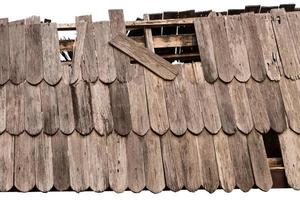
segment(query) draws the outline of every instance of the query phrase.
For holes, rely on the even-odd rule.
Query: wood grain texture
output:
[[[216,63],[217,69],[219,76],[220,79],[225,82],[230,82],[234,77],[236,73],[236,71],[233,65],[232,64],[232,59],[229,48],[229,44],[226,31],[225,22],[225,17],[221,16],[217,16],[213,14],[209,16],[209,23],[211,31],[213,45]]]
[[[106,140],[107,140],[106,136],[102,136],[98,135],[94,130],[90,135],[84,137],[87,137],[87,141],[88,157],[89,158],[88,162],[89,166],[88,170],[89,176],[89,185],[93,191],[99,192],[103,191],[107,189],[109,185],[108,179],[109,171],[107,159],[106,145]]]
[[[6,95],[6,88],[8,87],[4,86],[0,86],[0,113],[4,113],[0,115],[0,133],[3,133],[6,129],[6,98],[7,100]]]
[[[284,103],[282,97],[282,96],[278,82],[271,81],[267,79],[262,83],[260,85],[261,92],[263,95],[263,99],[264,99],[267,110],[268,115],[270,122],[271,128],[275,131],[279,133],[282,133],[287,127],[285,117],[285,112]]]
[[[113,54],[113,48],[109,45],[109,41],[113,38],[111,38],[110,23],[108,22],[97,22],[92,25],[94,25],[95,41],[95,45],[97,58],[98,74],[100,80],[105,83],[112,83],[116,78],[116,71],[115,62]]]
[[[267,158],[266,150],[264,144],[263,138],[261,134],[260,134],[254,130],[248,135],[247,139],[248,143],[249,155],[250,155],[253,172],[255,183],[258,187],[264,191],[269,191],[272,187],[273,183],[269,166]]]
[[[245,85],[244,83],[241,83],[235,80],[233,80],[229,85],[229,92],[234,110],[235,117],[237,126],[240,131],[247,134],[252,130],[253,126],[253,122],[249,103]]]
[[[251,111],[255,129],[261,133],[267,133],[270,129],[270,122],[267,110],[266,103],[268,103],[264,101],[263,95],[266,95],[260,91],[260,83],[250,79],[246,84],[246,89]]]
[[[272,25],[271,19],[271,15],[268,13],[262,13],[264,14],[259,14],[255,15],[256,18],[257,30],[262,48],[263,55],[264,59],[264,63],[266,70],[267,76],[272,80],[280,80],[281,75],[283,72],[281,61],[278,50]]]
[[[0,85],[4,84],[5,83],[9,80],[9,76],[10,68],[9,63],[10,53],[9,34],[9,28],[8,19],[6,18],[2,19],[0,19],[0,58],[1,56],[0,63]]]
[[[59,55],[60,51],[59,46],[59,41],[56,23],[47,23],[41,25],[41,29],[42,51],[43,72],[43,75],[44,79],[48,84],[52,85],[56,85],[60,80],[62,76],[62,66],[60,62],[60,58]]]
[[[35,138],[31,136],[26,133],[24,133],[20,135],[15,137],[14,144],[15,151],[14,152],[14,186],[19,190],[23,192],[26,192],[31,190],[35,185]]]
[[[163,162],[166,185],[166,186],[173,191],[178,191],[182,189],[184,185],[185,179],[183,168],[183,164],[181,158],[180,147],[180,143],[181,137],[180,137],[173,135],[169,130],[167,133],[162,136],[161,137],[161,145]]]
[[[204,76],[207,82],[212,83],[218,78],[218,73],[215,58],[211,32],[208,18],[199,18],[194,21],[194,24],[197,41],[199,51],[203,68],[203,70]]]
[[[42,133],[35,137],[35,178],[36,186],[40,191],[45,192],[49,191],[52,187],[54,182],[53,175],[52,148],[51,143],[52,137],[47,135],[43,133]]]
[[[25,130],[25,111],[24,106],[25,108],[24,101],[24,84],[16,85],[9,83],[6,86],[7,93],[6,96],[6,129],[10,134],[17,135],[21,133]]]
[[[243,191],[246,192],[250,190],[253,187],[254,183],[254,179],[252,169],[250,156],[248,151],[247,140],[247,136],[242,133],[238,131],[237,133],[230,136],[228,138],[232,161],[233,161],[233,168],[235,172],[236,185]]]
[[[229,85],[218,80],[214,84],[214,86],[216,94],[218,106],[220,117],[222,124],[222,130],[228,134],[233,134],[235,133],[237,128],[236,125],[235,112],[233,107],[233,103],[230,96],[229,89]]]
[[[131,81],[129,81],[128,86],[128,90],[130,106],[131,121],[132,125],[132,130],[139,135],[145,135],[150,128],[149,116],[148,113],[147,102],[145,84],[144,70],[142,66],[138,64],[137,64],[130,66],[134,68],[134,75]]]
[[[109,87],[98,80],[97,82],[93,83],[90,84],[91,96],[92,109],[94,129],[96,130],[98,134],[103,135],[105,135],[112,132],[114,127],[113,124],[113,118],[111,108],[109,91]]]
[[[59,131],[55,135],[51,136],[52,159],[53,169],[53,177],[54,185],[55,189],[61,191],[69,189],[70,185],[70,176],[69,165],[70,165],[69,161],[69,157],[68,153],[69,149],[68,144],[68,136]]]
[[[246,82],[251,76],[250,68],[249,63],[248,57],[247,50],[243,36],[243,29],[241,23],[241,17],[238,15],[231,15],[233,16],[228,16],[225,21],[228,40],[229,44],[229,48],[231,55],[232,59],[232,63],[235,69],[235,78],[241,82]]]
[[[220,182],[220,186],[224,189],[225,192],[230,192],[234,189],[236,184],[235,177],[235,173],[233,165],[233,162],[230,153],[230,149],[228,139],[229,135],[228,137],[221,129],[217,134],[213,136],[213,139],[215,151],[219,177]]]
[[[0,166],[0,191],[4,192],[8,191],[13,187],[14,183],[13,184],[14,176],[14,137],[8,133],[6,132],[0,135],[0,161],[1,159]]]
[[[76,23],[83,21],[87,23],[85,36],[84,40],[83,53],[81,62],[81,66],[82,78],[86,81],[91,82],[95,82],[98,78],[98,67],[96,62],[95,44],[94,31],[94,27],[92,21],[92,16],[90,15],[86,15],[84,16],[80,16],[76,17]]]
[[[172,80],[175,78],[178,73],[178,69],[177,69],[176,65],[171,65],[170,63],[154,53],[152,51],[145,48],[140,45],[132,39],[122,34],[115,36],[110,42],[110,44],[124,53],[131,57],[144,66],[149,70],[158,76],[166,80]]]
[[[82,135],[76,131],[75,132],[67,137],[68,139],[68,154],[69,158],[70,184],[71,188],[77,192],[84,191],[89,187],[89,173],[88,168],[89,170],[88,159],[87,138],[87,137]]]
[[[73,106],[74,115],[75,123],[75,127],[78,132],[83,135],[85,135],[89,134],[92,130],[94,126],[93,125],[92,107],[91,104],[91,94],[89,85],[85,82],[84,81],[80,81],[75,85],[71,86],[71,91]]]
[[[10,80],[15,84],[20,84],[20,83],[25,81],[26,79],[26,73],[25,52],[25,29],[24,20],[19,21],[11,22],[9,24],[9,36],[10,56],[9,58],[10,62],[10,73],[9,71],[10,76]]]
[[[160,136],[159,136],[150,129],[144,137],[145,143],[144,153],[145,169],[146,187],[152,192],[157,193],[162,191],[165,187],[165,179],[163,165],[161,147]]]
[[[271,17],[276,20],[272,20],[273,29],[275,34],[277,44],[282,64],[284,73],[287,78],[295,79],[299,78],[300,67],[300,63],[298,58],[296,49],[295,44],[293,41],[293,35],[291,32],[291,28],[294,26],[289,26],[289,21],[285,12],[284,9],[280,9],[274,10],[276,9],[272,10],[271,11]],[[292,24],[294,19],[291,20]]]
[[[109,182],[110,188],[114,191],[119,193],[125,191],[125,190],[128,186],[128,173],[127,166],[128,166],[127,162],[126,137],[121,136],[114,132],[113,132],[107,136],[107,152],[108,160],[109,178]]]
[[[40,87],[38,86],[32,86],[28,83],[27,82],[24,86],[25,92],[24,91],[25,118],[25,130],[31,135],[37,135],[42,131],[43,127],[43,115],[41,105],[41,100]]]
[[[257,81],[261,82],[262,81],[266,78],[266,70],[264,64],[264,60],[262,46],[260,42],[254,13],[242,13],[241,16],[241,21],[244,34],[244,39],[246,46],[248,54],[248,58],[252,77]]]
[[[51,135],[55,134],[58,130],[59,128],[59,118],[58,107],[57,96],[55,88],[56,87],[50,86],[48,84],[44,82],[40,85],[41,93],[41,105],[43,116],[43,132],[48,134]]]
[[[128,187],[131,191],[135,192],[139,192],[145,188],[146,182],[145,178],[144,157],[144,150],[145,144],[144,137],[138,135],[133,132],[130,132],[126,139],[126,144],[127,162],[128,166],[127,167],[128,173],[127,171],[128,179]]]
[[[25,26],[25,42],[26,72],[26,80],[30,83],[35,85],[42,81],[43,77],[43,52],[42,45],[41,28],[41,24],[29,24]]]
[[[145,46],[151,51],[155,53],[153,41],[152,30],[151,28],[145,28],[144,30],[145,42]],[[149,14],[144,14],[144,20],[150,20],[150,18]]]

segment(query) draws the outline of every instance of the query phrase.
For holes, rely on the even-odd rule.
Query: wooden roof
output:
[[[71,66],[61,64],[59,57],[59,42],[56,23],[41,23],[38,17],[12,22],[5,19],[0,19],[0,191],[18,190],[23,191],[39,190],[44,192],[52,190],[98,191],[113,190],[119,193],[127,189],[136,192],[146,189],[156,193],[166,189],[177,191],[183,189],[194,191],[203,188],[210,192],[222,187],[227,193],[237,187],[246,192],[255,186],[267,192],[275,184],[264,137],[272,132],[278,135],[286,178],[290,187],[300,190],[300,115],[300,79],[300,30],[300,11],[288,12],[277,8],[265,13],[244,12],[233,15],[224,15],[213,13],[195,19],[194,25],[201,61],[172,65],[154,55],[154,48],[151,27],[146,27],[144,31],[145,45],[148,49],[125,37],[125,25],[122,10],[109,10],[110,22],[92,22],[91,16],[76,17],[77,36],[74,47],[74,54]],[[134,58],[133,63],[127,54]]]

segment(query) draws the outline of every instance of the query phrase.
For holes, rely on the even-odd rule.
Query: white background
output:
[[[166,11],[177,11],[195,9],[196,11],[207,10],[223,11],[229,9],[242,8],[246,5],[256,5],[258,4],[268,6],[277,5],[285,3],[295,3],[300,7],[300,0],[283,0],[279,1],[265,0],[232,0],[228,1],[206,0],[153,0],[149,1],[135,0],[111,0],[107,1],[101,0],[46,0],[0,0],[0,17],[7,17],[11,20],[21,19],[33,15],[39,15],[42,19],[46,18],[50,19],[54,22],[63,23],[73,23],[75,16],[89,14],[93,14],[93,21],[108,20],[108,9],[119,8],[123,8],[126,20],[134,20],[138,17],[142,17],[144,13],[152,13]],[[300,193],[291,189],[273,189],[267,193],[263,192],[258,189],[252,189],[249,193],[244,193],[239,190],[235,190],[230,193],[226,193],[221,189],[212,194],[203,190],[192,193],[185,191],[181,191],[176,193],[168,191],[157,194],[153,194],[147,190],[137,194],[130,192],[126,192],[119,194],[112,192],[97,193],[91,192],[76,193],[74,192],[58,192],[42,193],[38,192],[28,193],[0,193],[0,199],[40,200],[41,199],[85,199],[89,200],[98,199],[141,199],[145,200],[150,199],[162,199],[166,200],[170,199],[175,200],[184,199],[188,200],[197,199],[220,199],[224,200],[257,199],[290,199],[299,199]]]

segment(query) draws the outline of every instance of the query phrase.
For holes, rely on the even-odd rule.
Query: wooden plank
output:
[[[296,35],[292,33],[292,26],[289,26],[289,23],[293,23],[294,19],[288,20],[286,13],[285,13],[284,9],[278,9],[274,10],[271,10],[272,22],[273,28],[275,35],[278,48],[282,64],[284,73],[287,78],[296,79],[298,78],[299,74],[299,67],[300,63],[296,53],[300,53],[296,51],[296,43],[294,43],[295,36]]]
[[[256,186],[257,186],[264,191],[267,191],[272,188],[273,183],[270,170],[268,163],[267,156],[262,135],[254,130],[249,134],[247,138],[248,142],[248,146],[253,172],[254,177]]]
[[[296,51],[296,55],[294,54],[292,54],[293,52],[292,46],[288,49],[286,53],[290,53],[289,57],[291,54],[294,56],[297,56],[297,58],[293,58],[298,60],[298,63],[294,63],[297,64],[300,62],[299,52],[300,54],[300,47],[299,49],[300,41],[300,35],[299,33],[300,29],[300,25],[299,21],[300,13],[299,11],[295,12],[287,12],[287,15],[286,13],[288,23],[292,37],[294,45]],[[297,69],[297,78],[300,78],[299,71],[299,66],[295,66]],[[281,59],[285,59],[287,58],[283,58]],[[282,55],[285,56],[285,54]],[[286,31],[288,30],[283,30]],[[289,42],[291,42],[290,40]]]
[[[233,163],[230,153],[230,149],[228,140],[228,136],[221,130],[217,134],[213,136],[213,139],[215,151],[219,177],[220,182],[220,186],[227,192],[231,192],[235,187],[236,183],[235,178],[235,174],[234,170]]]
[[[145,42],[145,46],[151,51],[154,53],[155,53],[154,47],[154,43],[153,39],[152,32],[151,28],[145,28],[144,31]],[[149,21],[150,19],[148,14],[144,14],[144,20],[145,20]]]
[[[75,123],[75,127],[78,132],[83,135],[85,135],[89,134],[92,130],[94,126],[93,124],[93,120],[91,102],[91,94],[89,86],[86,82],[82,81],[80,81],[75,85],[71,86],[71,91],[73,106],[74,115]]]
[[[0,133],[3,133],[6,129],[6,86],[0,86],[0,113],[4,113],[0,115]]]
[[[74,131],[75,127],[75,123],[73,109],[72,99],[70,86],[69,85],[62,82],[56,87],[57,96],[58,108],[59,113],[60,129],[63,133],[67,134],[71,134]]]
[[[209,17],[209,22],[211,33],[214,52],[216,63],[217,69],[219,76],[219,78],[225,82],[230,82],[234,77],[236,73],[236,71],[233,65],[232,64],[232,58],[229,49],[229,42],[228,42],[225,24],[225,17],[221,16],[211,15]]]
[[[300,133],[300,103],[298,97],[300,93],[296,83],[299,81],[293,81],[284,77],[283,76],[279,82],[279,84],[283,100],[285,111],[288,120],[289,128],[298,133]]]
[[[25,130],[25,111],[24,106],[25,108],[24,101],[24,84],[16,85],[9,83],[6,86],[7,93],[6,96],[6,129],[10,134],[17,135],[21,133]]]
[[[43,75],[44,79],[48,84],[52,85],[56,85],[60,80],[62,76],[62,66],[60,62],[59,51],[59,41],[56,23],[50,23],[45,24],[42,24],[41,27],[42,52],[43,66],[44,73]]]
[[[138,64],[137,64],[130,66],[134,68],[135,73],[132,79],[128,84],[128,90],[130,106],[131,121],[132,125],[132,130],[139,135],[145,135],[150,128],[149,115],[148,116],[147,101],[146,96],[145,85],[144,68],[140,65]]]
[[[251,76],[250,68],[248,58],[247,50],[245,42],[243,36],[243,29],[241,23],[241,19],[240,15],[235,15],[231,16],[228,16],[225,21],[228,40],[229,44],[229,48],[231,55],[232,59],[232,63],[236,71],[235,76],[236,79],[242,82],[246,82]]]
[[[4,84],[5,83],[9,80],[9,70],[10,72],[9,63],[10,54],[9,35],[9,29],[8,18],[4,18],[6,19],[0,19],[0,50],[0,58],[1,56],[0,65],[0,85]]]
[[[267,76],[272,80],[280,80],[280,77],[283,72],[281,61],[278,50],[272,25],[271,19],[271,15],[268,13],[264,14],[259,14],[255,15],[256,19],[257,29],[261,45],[262,45],[262,50],[264,59],[264,63],[266,70]]]
[[[252,115],[252,118],[254,123],[255,129],[261,133],[267,133],[270,129],[270,121],[268,115],[266,104],[263,97],[264,93],[261,92],[260,87],[260,83],[257,82],[253,80],[249,80],[246,84],[246,89]]]
[[[96,62],[95,44],[94,31],[94,27],[92,21],[92,16],[90,15],[84,15],[86,16],[82,16],[76,17],[76,23],[83,21],[87,23],[86,31],[85,36],[83,43],[84,43],[83,49],[83,53],[81,63],[82,61],[81,66],[82,78],[86,81],[91,82],[95,82],[98,78],[98,67]]]
[[[204,129],[201,134],[200,133],[197,137],[197,141],[198,145],[197,147],[199,159],[200,164],[201,162],[202,180],[202,185],[204,189],[211,193],[215,191],[219,186],[219,180],[218,169],[215,151],[213,141],[213,136]]]
[[[35,137],[35,167],[35,178],[36,186],[40,191],[45,192],[50,191],[53,185],[53,177],[52,148],[51,143],[52,137],[47,135],[43,133],[42,133]]]
[[[110,23],[108,22],[97,22],[92,25],[94,25],[95,41],[95,45],[97,58],[98,74],[100,80],[105,83],[112,83],[116,78],[116,71],[115,62],[113,54],[113,49],[109,44],[109,42],[112,38],[110,28]]]
[[[153,53],[149,50],[139,45],[135,41],[130,38],[120,34],[120,35],[115,36],[110,42],[110,44],[124,53],[131,57],[144,66],[149,70],[158,76],[164,79],[169,80],[173,80],[176,76],[178,74],[178,70],[176,66],[171,64],[167,61],[163,59],[159,56]]]
[[[43,77],[43,52],[42,45],[41,28],[41,24],[31,24],[25,26],[25,42],[26,72],[26,79],[29,83],[33,84],[37,84],[42,81]]]
[[[264,64],[264,60],[262,46],[260,42],[254,13],[242,13],[241,16],[241,21],[244,34],[244,39],[246,46],[248,54],[248,58],[252,77],[257,81],[261,82],[262,81],[266,78],[266,70]]]
[[[92,109],[94,128],[97,132],[97,133],[101,135],[105,135],[112,132],[114,127],[113,124],[113,118],[111,108],[109,92],[109,87],[98,80],[97,82],[93,83],[90,84],[91,96]]]
[[[216,95],[214,87],[214,85],[207,82],[204,78],[201,63],[195,63],[193,66],[197,83],[198,84],[199,92],[199,98],[202,109],[203,122],[204,122],[205,127],[209,132],[214,134],[218,132],[221,128],[221,121],[219,113]]]
[[[236,80],[233,80],[229,85],[229,93],[231,98],[232,104],[234,111],[237,128],[242,132],[248,134],[253,128],[253,123],[252,116],[249,103],[245,85],[244,83],[241,83]]]
[[[99,192],[103,191],[107,189],[109,185],[108,180],[109,170],[107,161],[106,142],[106,136],[102,136],[98,135],[95,131],[91,131],[93,132],[87,136],[87,142],[88,156],[89,160],[88,161],[89,167],[88,171],[89,175],[89,184],[92,190],[98,192]]]
[[[0,161],[1,159],[0,168],[0,191],[5,192],[9,191],[13,186],[14,166],[14,137],[9,134],[9,133],[6,132],[0,135],[0,149],[1,147],[0,154]]]
[[[89,187],[89,172],[87,169],[89,169],[88,162],[88,160],[87,137],[82,135],[76,131],[75,132],[68,136],[68,150],[69,160],[70,180],[70,184],[71,188],[77,192],[84,191]]]
[[[51,86],[50,87],[46,82],[42,83],[40,88],[41,90],[41,107],[43,115],[43,132],[52,135],[56,133],[58,131],[59,127],[59,118],[58,107],[57,96],[56,92],[55,87]]]
[[[248,151],[247,140],[247,136],[242,133],[238,131],[236,133],[228,137],[229,144],[231,155],[231,156],[233,163],[233,168],[235,172],[236,185],[243,191],[246,192],[250,190],[253,187],[254,183],[254,179],[252,169],[250,156]]]
[[[237,125],[235,117],[235,112],[233,107],[233,103],[230,96],[229,89],[229,85],[226,84],[219,80],[217,80],[214,84],[217,100],[219,111],[220,117],[222,124],[222,130],[228,134],[233,134],[235,133],[237,128],[236,125]]]
[[[14,149],[15,147],[14,156],[14,186],[19,190],[23,192],[26,192],[31,190],[35,185],[35,138],[31,136],[26,133],[23,133],[22,135],[16,136],[14,142],[15,140]]]
[[[40,87],[38,86],[32,86],[28,83],[26,84],[25,85],[25,91],[24,96],[25,96],[24,100],[25,110],[25,129],[31,136],[37,135],[42,131],[43,127],[43,115],[41,105]]]
[[[182,189],[184,185],[185,179],[183,166],[180,153],[180,142],[181,138],[172,134],[169,130],[167,133],[162,136],[161,137],[161,144],[162,154],[166,184],[169,189],[173,191],[178,191]]]
[[[283,133],[278,135],[280,143],[285,172],[287,179],[288,185],[293,188],[299,190],[300,188],[300,181],[299,177],[300,167],[299,159],[300,147],[300,140],[299,135],[295,133],[289,129],[288,129]]]
[[[261,92],[263,95],[263,99],[264,99],[267,110],[268,115],[270,122],[271,128],[278,133],[282,133],[285,129],[286,130],[287,126],[285,118],[285,111],[284,104],[281,93],[280,89],[279,84],[278,82],[271,81],[267,79],[262,83],[260,85]]]
[[[127,164],[128,164],[127,168],[128,172],[128,187],[131,191],[135,192],[139,192],[145,188],[146,182],[145,178],[144,157],[144,150],[145,144],[144,137],[138,135],[131,131],[127,137],[126,142]]]
[[[24,20],[19,21],[11,22],[9,24],[9,35],[10,55],[10,59],[9,57],[10,63],[10,73],[9,71],[10,76],[10,80],[15,84],[20,84],[20,83],[25,81],[26,77],[25,53],[25,31]]]
[[[152,192],[157,193],[162,191],[165,187],[165,178],[164,174],[162,156],[161,151],[161,147],[160,136],[157,135],[150,129],[144,137],[145,144],[144,155],[144,161],[146,184],[147,189],[148,189]]]
[[[126,141],[126,137],[121,136],[114,132],[113,132],[107,136],[107,152],[108,160],[109,178],[109,182],[110,188],[114,191],[119,193],[125,191],[128,185],[128,172],[127,168],[128,164],[127,165]]]
[[[54,185],[55,189],[61,191],[69,189],[70,185],[69,161],[68,148],[69,150],[68,143],[68,137],[70,137],[65,135],[61,132],[59,130],[56,134],[51,137],[52,158],[53,170],[53,177]]]
[[[116,71],[117,75],[117,79],[121,82],[126,82],[131,80],[132,78],[132,71],[133,69],[129,67],[130,61],[129,57],[115,49],[113,49],[113,55],[114,53]],[[121,34],[125,36],[126,32],[124,19],[123,10],[109,10],[110,28],[112,36],[112,38],[116,37],[117,35]]]

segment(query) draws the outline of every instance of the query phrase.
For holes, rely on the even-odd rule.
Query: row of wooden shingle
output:
[[[1,159],[0,166],[0,191],[9,191],[13,186],[21,191],[31,191],[35,185],[38,190],[45,192],[50,191],[53,187],[58,190],[67,190],[84,191],[90,188],[95,191],[103,191],[109,188],[117,192],[122,192],[128,188],[134,192],[138,192],[146,188],[153,192],[159,192],[166,188],[177,191],[184,187],[193,192],[203,187],[211,193],[218,188],[222,188],[229,193],[236,187],[248,192],[254,185],[267,192],[272,186],[272,180],[264,147],[262,136],[254,131],[247,135],[240,133],[230,136],[226,135],[222,131],[216,135],[211,135],[205,131],[199,135],[195,135],[188,132],[182,137],[174,136],[170,131],[161,137],[150,131],[147,135],[141,136],[131,133],[124,137],[114,133],[106,136],[101,136],[94,132],[87,136],[83,136],[77,133],[68,136],[61,133],[52,136],[41,134],[35,137],[25,134],[14,136],[6,133],[0,134],[0,155]]]

